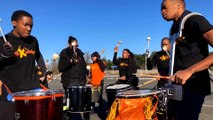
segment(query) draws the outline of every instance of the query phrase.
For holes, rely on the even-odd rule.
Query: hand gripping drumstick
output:
[[[0,31],[2,35],[4,42],[7,43],[8,41],[6,39],[1,26],[0,27]],[[0,17],[0,21],[1,23],[1,19]]]

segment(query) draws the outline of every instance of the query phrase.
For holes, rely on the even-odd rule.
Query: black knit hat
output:
[[[100,58],[100,54],[96,51],[92,53],[91,56],[91,57],[96,56],[98,58]]]
[[[71,36],[69,36],[68,39],[68,44],[70,44],[74,41],[78,41],[77,40],[75,37]]]

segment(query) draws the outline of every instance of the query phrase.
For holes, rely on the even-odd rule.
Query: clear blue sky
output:
[[[136,54],[140,54],[144,53],[147,42],[146,37],[151,36],[150,47],[150,51],[155,51],[160,50],[160,42],[161,38],[168,36],[169,30],[172,22],[167,22],[161,17],[160,10],[161,0],[0,0],[0,18],[3,20],[0,24],[5,34],[11,31],[12,27],[10,19],[11,15],[15,10],[22,9],[31,13],[34,18],[34,24],[32,33],[38,40],[40,45],[40,49],[45,59],[51,59],[54,52],[55,53],[59,53],[63,48],[67,47],[67,41],[69,34],[77,38],[79,42],[79,46],[82,51],[91,53],[95,51],[99,52],[103,49],[105,49],[105,53],[101,56],[111,60],[113,56],[113,50],[118,41],[122,39],[122,43],[119,49],[119,56],[121,56],[122,49],[127,48]],[[187,9],[192,11],[201,13],[208,19],[211,24],[213,24],[213,0],[186,0]],[[213,51],[211,47],[209,51]]]

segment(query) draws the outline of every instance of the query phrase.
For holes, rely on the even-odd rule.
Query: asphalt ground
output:
[[[213,106],[213,95],[208,95],[210,96],[207,96],[203,105],[202,110],[200,114],[199,120],[213,120],[213,114],[212,116]],[[107,115],[107,111],[106,106],[102,109],[102,113],[98,106],[98,104],[96,104],[94,108],[90,113],[90,120],[101,120],[101,116],[104,120],[105,119]],[[50,82],[49,83],[49,88],[52,89],[63,89],[61,84],[60,79],[55,79]],[[104,79],[104,88],[106,88],[106,86],[110,84],[115,83],[115,78],[107,78],[109,79]],[[142,86],[141,89],[149,89],[153,88],[156,84],[156,82],[152,82],[152,83]],[[147,81],[151,80],[151,78],[140,78],[139,80],[139,84],[141,84]],[[103,93],[103,97],[104,103],[108,104],[107,103],[107,97],[105,89],[104,89]],[[212,86],[212,91],[213,89],[213,82],[211,82]],[[101,112],[101,115],[100,113]]]

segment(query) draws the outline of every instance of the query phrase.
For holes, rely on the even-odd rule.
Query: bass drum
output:
[[[90,112],[91,110],[91,87],[89,86],[72,86],[70,87],[69,88],[69,94],[70,100],[70,104],[69,108],[70,112]]]

